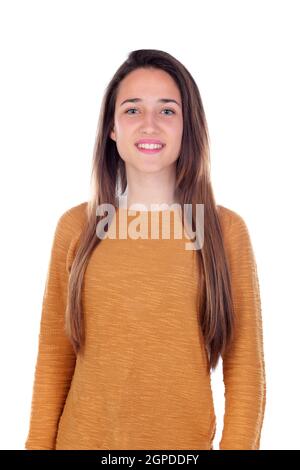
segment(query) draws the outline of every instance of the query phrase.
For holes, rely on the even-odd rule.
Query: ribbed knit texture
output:
[[[64,320],[69,273],[86,213],[87,202],[67,210],[58,220],[54,237],[43,299],[38,351],[32,397],[30,425],[25,445],[25,449],[211,449],[216,430],[216,421],[207,356],[197,318],[201,299],[196,250],[185,250],[186,238],[176,239],[172,234],[176,216],[171,215],[171,239],[163,239],[161,233],[158,239],[104,238],[92,254],[84,278],[82,296],[86,337],[85,349],[77,357],[64,331]],[[225,408],[223,432],[219,449],[259,449],[266,397],[266,389],[260,295],[255,259],[247,226],[239,214],[223,206],[218,206],[232,281],[234,306],[238,322],[235,342],[223,358],[223,367],[225,391]],[[129,215],[128,221],[137,218]]]

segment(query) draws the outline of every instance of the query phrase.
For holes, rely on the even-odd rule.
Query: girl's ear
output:
[[[115,141],[116,141],[115,133],[113,129],[110,133],[110,138]]]

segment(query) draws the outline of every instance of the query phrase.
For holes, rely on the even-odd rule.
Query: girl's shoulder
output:
[[[247,228],[245,220],[243,216],[239,213],[234,210],[229,208],[222,205],[217,205],[217,209],[219,217],[220,222],[224,230],[231,230],[235,228],[237,229],[242,228]]]
[[[234,210],[224,206],[218,204],[217,209],[220,223],[224,239],[225,244],[238,244],[242,243],[246,245],[251,245],[251,240],[250,231],[247,223],[244,217],[238,212]]]
[[[73,233],[77,232],[81,230],[87,218],[88,201],[85,201],[71,207],[62,213],[58,218],[57,227],[60,231],[64,232]]]
[[[87,218],[87,210],[88,202],[83,202],[71,207],[63,212],[58,218],[56,225],[55,232],[55,245],[65,250],[69,247],[73,240],[78,238],[81,232],[85,222]]]
[[[220,223],[223,235],[223,240],[225,245],[225,249],[231,252],[237,252],[241,253],[243,250],[248,252],[253,250],[252,242],[249,228],[243,216],[239,213],[222,205],[218,205],[217,208],[219,216]]]
[[[243,218],[241,215],[241,214],[234,210],[229,208],[222,205],[217,205],[217,209],[220,216],[223,220],[230,221],[236,221],[243,220]]]
[[[61,258],[66,264],[68,270],[69,272],[75,255],[77,244],[85,222],[87,218],[87,210],[88,202],[83,202],[71,207],[63,212],[59,217],[56,226],[53,245],[52,252],[56,259]]]

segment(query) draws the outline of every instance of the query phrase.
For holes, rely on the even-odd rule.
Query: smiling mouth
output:
[[[165,144],[158,148],[146,148],[140,147],[136,144],[135,143],[136,148],[142,153],[147,154],[156,154],[162,151],[165,146]]]

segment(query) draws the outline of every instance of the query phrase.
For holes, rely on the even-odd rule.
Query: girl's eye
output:
[[[172,110],[168,108],[166,108],[162,111],[172,111],[170,112],[174,114],[176,113]],[[130,112],[128,111],[136,110],[136,108],[129,108],[129,109],[124,112],[126,113]],[[136,114],[134,113],[128,113],[131,114]],[[168,115],[170,115],[169,113]]]
[[[167,108],[163,110],[170,111],[174,114],[176,113],[172,110]]]
[[[135,108],[131,108],[125,111],[125,113],[127,113],[132,110],[137,110]],[[128,113],[131,114],[133,113]]]

